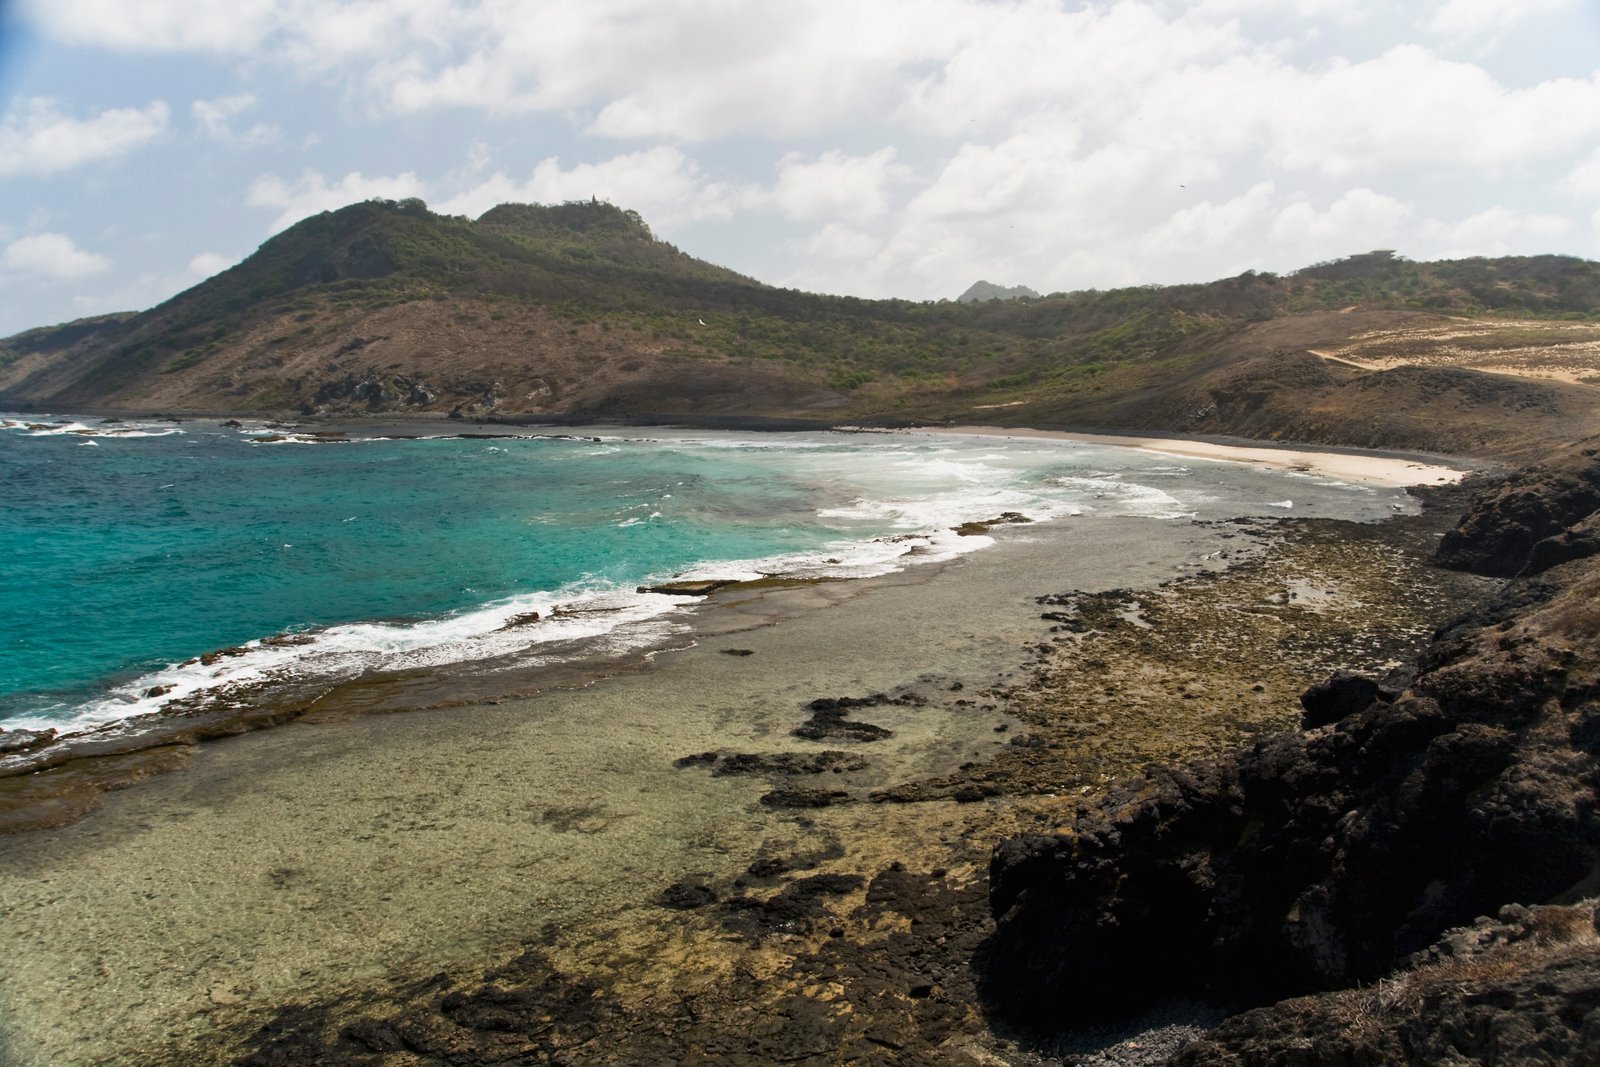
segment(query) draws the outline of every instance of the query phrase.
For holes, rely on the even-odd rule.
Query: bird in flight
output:
[[[707,324],[705,323],[703,319],[698,319],[698,324],[702,326],[706,326]]]

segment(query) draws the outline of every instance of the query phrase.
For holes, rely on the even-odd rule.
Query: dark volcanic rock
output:
[[[725,756],[712,773],[717,776],[754,774],[773,775],[813,775],[829,772],[841,772],[859,770],[867,765],[865,760],[850,753],[836,750],[826,750],[818,753],[786,753],[764,754],[735,753]]]
[[[754,900],[747,898],[732,898],[723,905],[732,911],[757,912],[762,922],[769,924],[792,924],[798,921],[819,918],[826,910],[826,899],[845,895],[858,889],[866,882],[860,875],[845,873],[829,873],[809,876],[797,879],[766,900]]]
[[[1533,574],[1561,562],[1594,554],[1596,539],[1595,524],[1582,522],[1600,508],[1600,450],[1590,447],[1573,451],[1546,464],[1525,469],[1479,493],[1458,526],[1442,538],[1435,560],[1446,567],[1494,576],[1513,576],[1525,570]]]
[[[715,903],[718,898],[716,891],[699,876],[688,876],[672,884],[662,891],[658,899],[663,906],[679,910],[689,910]]]
[[[1421,661],[1409,694],[1387,704],[1370,681],[1345,679],[1307,694],[1308,718],[1333,724],[1312,734],[1285,733],[1215,761],[1150,772],[1079,812],[1072,835],[1027,835],[1002,842],[992,855],[990,901],[998,925],[983,962],[985,996],[997,1010],[1027,1025],[1052,1026],[1067,1018],[1126,1015],[1163,998],[1198,995],[1237,1006],[1375,980],[1448,929],[1512,902],[1546,903],[1600,884],[1600,763],[1600,559],[1573,562],[1509,585],[1497,599],[1442,629]],[[1306,1063],[1382,1062],[1378,1059],[1306,1059]]]
[[[1600,942],[1596,939],[1594,901],[1574,907],[1506,908],[1499,924],[1483,918],[1471,927],[1452,931],[1437,945],[1377,987],[1298,998],[1236,1015],[1170,1060],[1181,1067],[1242,1067],[1247,1064],[1288,1063],[1306,1067],[1344,1067],[1355,1064],[1600,1064]]]
[[[874,741],[892,736],[892,731],[874,724],[847,719],[844,713],[854,708],[888,705],[921,705],[922,699],[910,694],[893,697],[881,693],[863,697],[818,698],[805,706],[812,713],[809,721],[791,731],[792,735],[810,740]]]
[[[1600,513],[1591,513],[1588,517],[1560,532],[1536,542],[1530,552],[1526,568],[1529,573],[1536,574],[1566,562],[1590,557],[1600,553]]]
[[[760,797],[760,802],[763,806],[778,808],[821,808],[851,802],[853,799],[847,791],[803,788],[776,789]]]
[[[1303,709],[1302,725],[1307,730],[1339,721],[1371,705],[1380,695],[1379,683],[1353,672],[1341,670],[1336,672],[1324,682],[1310,688],[1299,698]]]
[[[840,750],[827,750],[819,752],[750,753],[723,753],[712,751],[681,757],[673,762],[676,767],[711,765],[713,776],[761,775],[766,776],[790,776],[815,775],[829,772],[840,773],[859,770],[867,766],[867,761],[858,756]]]

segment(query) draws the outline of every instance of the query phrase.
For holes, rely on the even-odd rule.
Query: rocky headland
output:
[[[1216,759],[1150,770],[1080,809],[1066,833],[1018,835],[997,845],[991,861],[989,897],[997,927],[980,958],[985,1003],[1015,1024],[1043,1034],[1135,1015],[1169,1001],[1205,1001],[1239,1013],[1174,1057],[1177,1063],[1571,1063],[1600,1061],[1600,949],[1593,898],[1600,889],[1600,762],[1600,570],[1593,531],[1600,494],[1600,461],[1594,441],[1483,489],[1437,549],[1441,566],[1513,577],[1496,595],[1437,630],[1409,677],[1339,674],[1304,694],[1305,728],[1278,733]]]

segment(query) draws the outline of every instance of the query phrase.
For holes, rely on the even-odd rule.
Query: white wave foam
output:
[[[839,540],[815,552],[799,552],[755,559],[702,563],[670,576],[675,580],[698,581],[708,580],[753,581],[769,578],[792,578],[797,579],[874,577],[897,572],[911,565],[941,562],[994,544],[994,538],[984,535],[958,535],[952,530],[887,536],[864,541]]]
[[[303,445],[329,443],[327,439],[320,439],[307,434],[291,433],[269,432],[264,436],[246,436],[245,441],[254,446],[295,445]]]
[[[682,626],[666,618],[697,599],[599,586],[573,586],[561,592],[519,596],[463,612],[415,622],[359,622],[298,634],[254,640],[232,649],[164,667],[115,688],[104,697],[81,706],[68,719],[31,717],[16,720],[14,725],[29,728],[55,727],[63,734],[80,732],[160,710],[168,702],[193,698],[222,699],[246,686],[289,679],[347,680],[372,670],[397,671],[438,667],[515,657],[519,665],[527,662],[524,657],[545,651],[540,661],[552,660],[552,647],[577,642],[602,651],[619,652],[654,642]]]
[[[29,436],[41,437],[75,435],[86,438],[104,437],[124,439],[180,435],[186,432],[174,426],[159,424],[86,423],[75,420],[43,416],[34,419],[8,417],[0,418],[0,429],[9,430]]]
[[[520,667],[562,658],[554,649],[580,643],[590,652],[613,653],[651,644],[683,625],[670,617],[699,599],[642,592],[581,582],[560,591],[519,596],[442,617],[407,623],[359,622],[281,638],[258,639],[221,654],[175,664],[147,674],[78,709],[68,721],[37,722],[73,733],[156,711],[170,701],[197,698],[222,699],[241,688],[278,680],[312,678],[334,682],[374,670],[398,671],[504,660]],[[958,534],[950,527],[1023,509],[1036,519],[1080,512],[1076,506],[1054,504],[1037,494],[989,489],[979,493],[955,493],[931,500],[856,501],[855,506],[823,512],[850,524],[864,520],[880,530],[884,525],[915,531],[870,538],[842,536],[819,550],[752,559],[702,563],[673,575],[659,575],[647,580],[756,580],[764,578],[868,577],[891,573],[916,564],[943,561],[994,544],[994,537]],[[624,528],[662,517],[658,510],[617,523]]]
[[[1094,511],[1120,516],[1171,519],[1193,516],[1195,510],[1164,490],[1136,482],[1127,482],[1115,474],[1095,472],[1091,475],[1059,476],[1053,480],[1055,484],[1080,496],[1085,506]]]
[[[70,434],[82,434],[92,431],[90,427],[82,423],[81,422],[48,423],[34,422],[9,426],[6,428],[19,429],[27,435],[36,437],[59,436]]]
[[[127,428],[95,429],[89,432],[96,436],[124,439],[160,437],[183,435],[186,431],[173,427],[153,429],[134,427]]]

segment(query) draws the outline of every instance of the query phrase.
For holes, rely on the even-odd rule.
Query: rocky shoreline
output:
[[[1076,1021],[1126,1017],[1169,999],[1203,998],[1232,1010],[1269,1005],[1234,1017],[1175,1057],[1174,1063],[1559,1063],[1600,1061],[1600,948],[1593,897],[1600,888],[1600,613],[1600,562],[1590,533],[1600,494],[1600,461],[1588,446],[1484,491],[1439,547],[1441,565],[1516,577],[1494,597],[1439,629],[1416,664],[1415,677],[1390,688],[1346,674],[1306,694],[1306,729],[1281,733],[1218,759],[1153,770],[1078,811],[1069,834],[1019,836],[1000,843],[990,863],[990,902],[998,926],[982,957],[985,1001],[1017,1025],[1050,1031]],[[1182,960],[1180,967],[1152,966],[1160,958]]]
[[[749,782],[758,832],[720,846],[729,861],[640,883],[628,926],[602,916],[530,925],[480,967],[417,960],[383,977],[268,998],[227,982],[206,984],[182,1041],[140,1048],[136,1063],[359,1064],[939,1063],[952,1065],[1582,1062],[1600,1055],[1600,941],[1593,898],[1599,893],[1600,556],[1593,536],[1600,458],[1582,446],[1534,470],[1421,492],[1424,513],[1371,526],[1327,520],[1223,521],[1203,530],[1209,557],[1178,578],[1102,591],[1037,586],[1030,597],[1037,629],[994,676],[929,673],[885,689],[798,689],[766,742],[750,749],[711,738],[661,761],[686,786]],[[937,712],[993,733],[992,754],[946,771],[873,782],[869,767],[902,726]],[[538,813],[539,822],[584,847],[584,835],[614,832],[618,815],[603,805],[573,803]],[[782,640],[764,641],[745,622],[729,628],[708,660],[766,670]],[[284,865],[270,876],[296,896],[317,874]]]
[[[1322,521],[1236,524],[1213,566],[1155,588],[1092,593],[1038,591],[1039,633],[1011,681],[939,696],[1013,719],[996,727],[1000,754],[955,772],[861,794],[834,786],[872,736],[858,717],[932,696],[926,687],[859,695],[820,695],[796,710],[795,735],[815,745],[784,759],[722,750],[683,755],[681,774],[761,775],[772,787],[763,800],[814,847],[753,848],[741,875],[718,878],[688,872],[657,890],[664,934],[649,946],[598,946],[571,930],[530,931],[522,952],[483,972],[418,974],[412,985],[335,1001],[310,999],[239,1018],[228,1032],[239,1063],[769,1063],[1131,1064],[1161,1062],[1224,1042],[1249,1014],[1222,1022],[1204,983],[1159,988],[1154,998],[1118,997],[1141,976],[1167,971],[1187,940],[1117,944],[1118,924],[1096,956],[1015,951],[1073,905],[1054,880],[1059,862],[1037,879],[1026,858],[1090,838],[1096,822],[1150,798],[1129,780],[1204,784],[1199,771],[1164,771],[1136,780],[1142,767],[1203,757],[1226,766],[1242,738],[1263,737],[1250,751],[1307,745],[1288,710],[1307,685],[1345,668],[1402,685],[1404,663],[1428,652],[1430,633],[1463,607],[1489,598],[1500,582],[1432,567],[1428,559],[1464,503],[1462,490],[1432,490],[1425,514],[1376,526]],[[866,847],[823,820],[823,813],[892,814],[900,825],[927,831]],[[1040,996],[1041,967],[1075,975],[1091,990],[1071,1017]],[[1105,870],[1165,855],[1106,837],[1096,863]],[[1183,937],[1205,941],[1206,917],[1191,910],[1153,920],[1164,932],[1193,919]],[[1030,906],[1019,911],[1004,894],[1023,877]],[[1051,916],[1023,932],[1027,916]],[[983,876],[996,840],[993,876]]]

